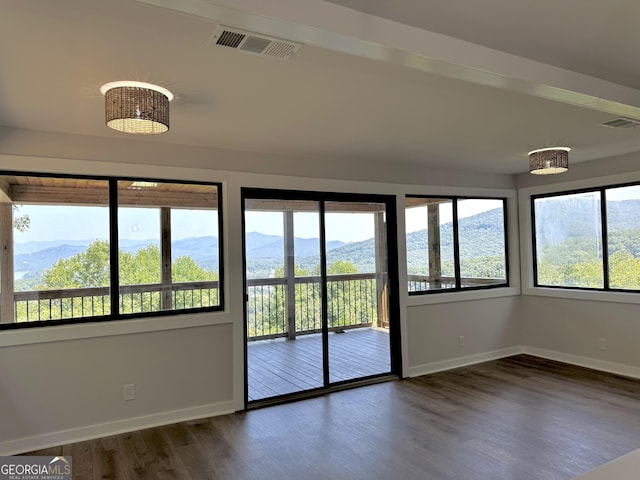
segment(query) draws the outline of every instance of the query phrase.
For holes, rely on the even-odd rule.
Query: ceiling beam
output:
[[[4,178],[0,176],[0,203],[13,203],[13,199],[11,197],[11,190],[9,182]]]
[[[143,3],[205,18],[226,24],[335,51],[369,58],[482,85],[513,91],[545,99],[632,118],[640,119],[640,90],[564,69],[422,29],[319,0],[277,0],[266,2],[262,0],[136,0]]]
[[[11,197],[15,203],[31,203],[57,205],[97,205],[108,206],[109,202],[108,188],[85,187],[14,185],[11,188]],[[205,193],[146,189],[121,189],[118,196],[118,205],[123,206],[160,207],[179,207],[199,209],[205,208],[216,209],[218,203],[217,194],[209,192]]]

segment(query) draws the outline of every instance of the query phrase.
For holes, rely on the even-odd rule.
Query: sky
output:
[[[502,200],[482,199],[472,199],[468,200],[460,200],[458,203],[458,217],[459,219],[475,215],[493,209],[502,207]],[[415,207],[406,210],[405,216],[406,228],[407,233],[413,232],[426,229],[428,220],[426,213],[426,207]],[[450,203],[445,203],[440,205],[440,225],[452,222],[452,207]]]
[[[328,213],[325,220],[327,241],[338,240],[348,243],[366,240],[374,237],[373,215],[369,213]],[[268,235],[275,235],[282,236],[284,231],[283,222],[283,214],[279,212],[265,212],[245,211],[245,227],[247,232],[256,232]],[[294,214],[294,236],[300,238],[319,238],[319,213],[300,212]]]
[[[13,216],[28,215],[30,219],[29,229],[25,232],[14,231],[14,242],[25,243],[30,241],[83,240],[109,239],[108,207],[23,205]],[[160,235],[159,209],[129,208],[119,208],[119,232],[121,238],[136,240],[158,239]],[[172,239],[177,240],[192,237],[217,236],[217,212],[209,210],[182,210],[172,209]]]
[[[28,215],[31,221],[29,229],[25,232],[14,232],[14,242],[21,243],[32,241],[108,239],[108,208],[91,206],[61,206],[24,205],[13,215]],[[327,241],[338,240],[346,243],[363,241],[374,237],[374,216],[370,213],[344,213],[328,212],[325,220]],[[122,239],[139,240],[158,239],[160,235],[159,209],[119,208],[119,232]],[[209,210],[186,210],[172,209],[172,239],[177,240],[192,237],[217,236],[217,212]],[[258,212],[246,211],[246,231],[283,236],[283,215],[278,212]],[[319,227],[318,212],[299,212],[294,215],[295,236],[301,238],[319,238]],[[462,218],[501,206],[500,200],[466,200],[459,202],[459,217]],[[413,208],[406,211],[407,233],[424,229],[428,225],[424,208]],[[441,209],[440,224],[451,222],[451,205],[445,205]],[[630,193],[625,191],[619,193],[626,198]]]

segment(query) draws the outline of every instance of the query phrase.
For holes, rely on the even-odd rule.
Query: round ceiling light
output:
[[[567,147],[552,147],[548,148],[538,149],[528,153],[530,172],[532,174],[538,175],[557,174],[566,172],[568,169],[568,154],[571,149]]]
[[[163,133],[169,130],[169,102],[175,97],[169,90],[149,83],[133,81],[119,81],[104,84],[100,89],[101,93],[105,95],[105,120],[108,127],[125,133],[149,135]]]

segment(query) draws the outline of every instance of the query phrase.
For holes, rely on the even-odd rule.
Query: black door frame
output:
[[[245,409],[254,408],[308,398],[348,388],[402,377],[402,363],[398,269],[397,214],[396,197],[392,195],[329,192],[268,189],[249,187],[241,187],[243,290],[244,374],[244,399]],[[267,398],[269,399],[248,402],[248,377],[247,304],[248,292],[247,287],[245,199],[255,199],[315,201],[319,203],[320,227],[320,262],[322,287],[322,322],[324,387]],[[328,357],[327,301],[326,282],[325,202],[348,202],[379,203],[385,205],[388,285],[390,352],[390,372],[376,375],[333,383],[329,382]]]

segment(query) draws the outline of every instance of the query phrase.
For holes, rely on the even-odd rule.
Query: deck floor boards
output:
[[[322,387],[323,385],[322,354],[322,338],[320,334],[298,336],[294,341],[282,338],[248,343],[248,369],[249,401],[260,400],[272,397]],[[337,382],[390,372],[390,351],[389,336],[386,330],[371,328],[350,329],[342,333],[329,333],[330,381]]]

